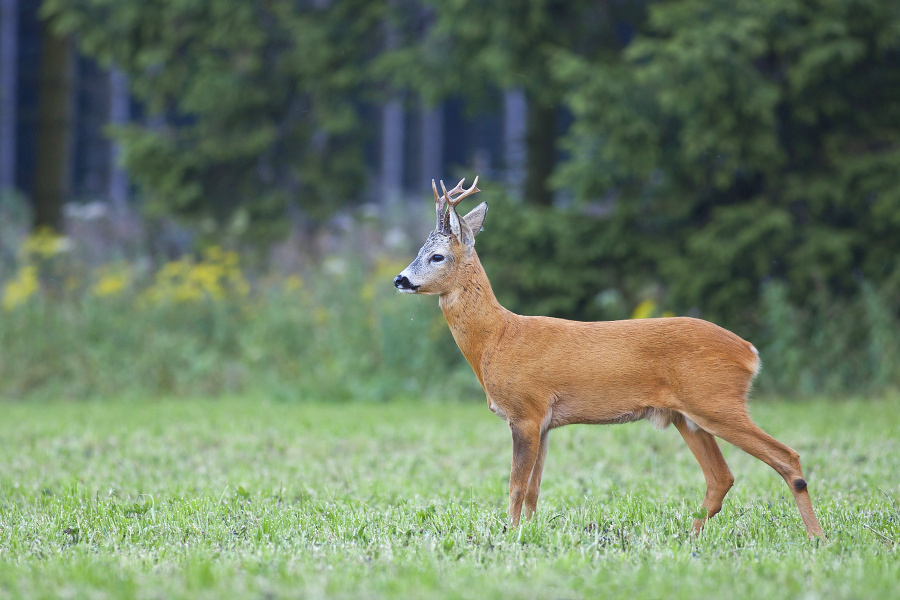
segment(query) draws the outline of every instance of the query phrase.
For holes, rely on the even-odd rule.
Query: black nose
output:
[[[394,278],[394,284],[397,289],[410,290],[416,291],[418,288],[418,286],[413,285],[406,276],[400,275]]]

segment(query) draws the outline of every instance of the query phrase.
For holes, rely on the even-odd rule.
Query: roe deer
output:
[[[750,419],[745,406],[747,392],[761,365],[756,347],[731,332],[704,320],[682,317],[601,322],[579,322],[539,316],[519,316],[499,305],[474,247],[474,236],[481,230],[488,206],[483,202],[462,218],[456,212],[456,204],[479,191],[476,178],[471,188],[463,189],[463,180],[449,193],[441,181],[442,196],[432,181],[438,222],[411,264],[393,280],[400,292],[439,295],[440,306],[455,340],[485,391],[490,410],[508,422],[512,435],[513,453],[509,486],[509,518],[517,526],[523,509],[528,518],[536,509],[550,430],[568,424],[615,424],[647,419],[659,429],[674,424],[700,465],[706,481],[705,514],[693,521],[693,530],[699,533],[706,519],[717,514],[734,480],[714,436],[724,439],[772,467],[784,478],[793,494],[808,536],[825,538],[813,509],[797,452],[769,436]]]

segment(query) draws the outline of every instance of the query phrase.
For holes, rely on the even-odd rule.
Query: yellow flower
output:
[[[213,299],[217,300],[224,298],[224,291],[220,282],[224,275],[223,269],[218,265],[210,263],[200,263],[193,266],[188,272],[186,280],[183,285],[200,292],[200,295],[206,294]]]
[[[165,264],[156,274],[154,285],[145,292],[144,297],[148,300],[159,303],[168,301],[183,302],[196,302],[204,299],[223,300],[230,294],[244,299],[250,292],[250,287],[238,265],[239,256],[233,251],[224,251],[216,245],[207,249],[203,254],[203,259],[197,262],[188,257]]]
[[[129,273],[125,270],[120,268],[112,271],[107,271],[103,273],[92,289],[92,293],[98,297],[106,297],[120,295],[130,283]]]
[[[634,310],[631,319],[642,319],[651,317],[653,315],[656,308],[656,303],[651,299],[646,299],[639,304]]]
[[[43,259],[47,259],[59,254],[66,252],[71,249],[71,242],[67,237],[57,233],[49,227],[41,227],[26,239],[22,247],[22,251],[26,257],[37,257]]]
[[[26,303],[39,289],[39,284],[36,267],[30,265],[26,265],[21,268],[17,274],[16,278],[10,281],[5,285],[2,303],[3,308],[8,312],[19,306]]]

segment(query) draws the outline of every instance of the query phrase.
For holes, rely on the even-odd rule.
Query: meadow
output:
[[[870,287],[857,304],[834,308],[823,328],[789,304],[782,288],[770,287],[759,310],[765,326],[757,342],[765,362],[751,411],[762,427],[798,451],[827,543],[807,540],[789,490],[770,468],[724,443],[722,449],[737,479],[721,512],[698,538],[688,532],[705,490],[701,471],[674,428],[660,433],[644,422],[614,427],[569,427],[553,432],[538,516],[516,529],[507,526],[506,502],[511,446],[508,427],[485,408],[483,391],[454,344],[434,298],[398,298],[390,282],[414,252],[369,242],[382,227],[364,223],[333,244],[343,249],[297,264],[298,247],[276,249],[269,261],[213,245],[174,255],[99,243],[91,230],[67,237],[44,232],[0,236],[0,598],[617,598],[890,598],[900,578],[900,411],[896,344],[900,327],[890,305]],[[619,308],[625,317],[658,316],[659,308],[647,301]]]
[[[0,595],[7,598],[714,598],[886,598],[895,594],[900,576],[900,407],[895,400],[753,402],[751,412],[761,426],[799,451],[827,543],[807,540],[788,488],[770,468],[723,442],[723,451],[737,480],[722,509],[698,538],[688,532],[703,493],[702,473],[673,427],[661,433],[645,422],[611,427],[574,426],[553,431],[538,516],[515,530],[507,526],[505,509],[510,447],[508,427],[470,393],[464,399],[356,403],[288,402],[248,394],[219,399],[6,402],[0,406]]]

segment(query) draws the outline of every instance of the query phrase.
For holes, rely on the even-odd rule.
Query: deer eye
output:
[[[431,262],[441,262],[444,260],[444,256],[439,254],[434,254],[430,259]]]

